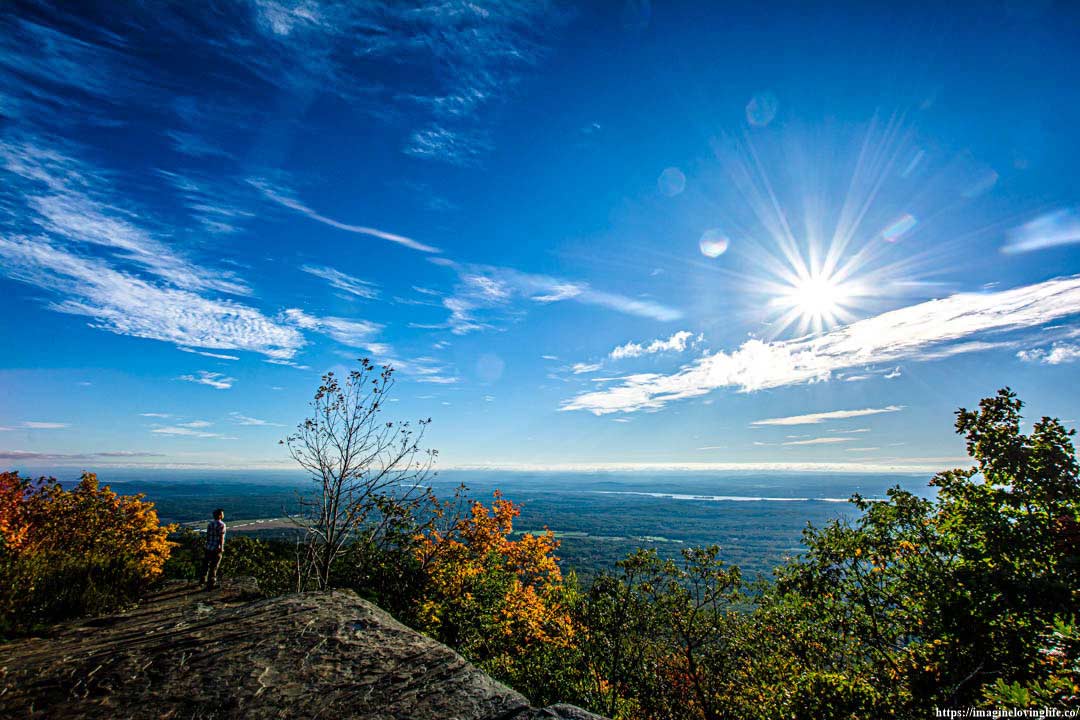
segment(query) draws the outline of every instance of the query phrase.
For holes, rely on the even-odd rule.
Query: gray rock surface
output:
[[[531,708],[524,697],[479,671],[451,649],[411,630],[375,606],[346,591],[300,594],[253,601],[257,589],[250,582],[232,581],[209,593],[189,584],[172,583],[130,612],[57,626],[50,637],[20,640],[0,646],[0,718],[167,718],[184,719],[265,718],[507,720],[603,720],[568,704],[542,709]]]

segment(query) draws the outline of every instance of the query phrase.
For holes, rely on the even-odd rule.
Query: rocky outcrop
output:
[[[260,600],[252,583],[236,580],[208,593],[192,585],[172,583],[130,612],[56,627],[51,637],[21,640],[0,646],[0,716],[15,718],[158,718],[193,719],[258,718],[520,720],[540,719],[599,720],[595,715],[565,704],[543,709],[531,708],[524,697],[479,671],[451,649],[402,625],[380,609],[347,591],[307,593]]]

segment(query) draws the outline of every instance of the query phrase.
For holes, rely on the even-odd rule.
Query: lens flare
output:
[[[686,184],[686,178],[682,171],[675,167],[667,167],[659,176],[657,182],[658,188],[662,194],[669,197],[673,197],[683,192]]]
[[[917,220],[912,214],[904,214],[884,229],[881,234],[882,238],[889,242],[896,242],[912,230],[917,224]]]
[[[704,232],[699,241],[699,248],[701,253],[707,257],[712,258],[716,258],[725,253],[729,247],[730,243],[729,239],[718,229],[709,229]]]
[[[779,106],[779,102],[775,94],[771,92],[762,92],[752,97],[745,109],[747,121],[754,127],[764,127],[770,124],[776,116]]]

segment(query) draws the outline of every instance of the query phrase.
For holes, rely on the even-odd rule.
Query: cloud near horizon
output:
[[[892,363],[903,359],[921,360],[946,357],[1010,345],[999,341],[977,340],[973,337],[1028,329],[1080,313],[1080,274],[997,292],[957,294],[883,313],[810,338],[771,342],[753,339],[731,352],[719,351],[705,356],[669,375],[649,373],[629,377],[620,385],[578,395],[562,403],[561,410],[584,410],[597,415],[661,408],[671,401],[705,395],[717,389],[732,388],[742,392],[827,380],[837,371],[877,363]]]

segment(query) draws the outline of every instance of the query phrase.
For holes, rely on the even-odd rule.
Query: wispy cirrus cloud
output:
[[[669,375],[650,373],[629,377],[619,385],[581,394],[563,403],[562,410],[585,410],[598,415],[660,408],[672,401],[704,395],[717,389],[730,388],[743,392],[827,380],[837,371],[877,363],[890,363],[905,359],[926,360],[1011,346],[999,339],[1001,334],[1038,327],[1052,321],[1080,314],[1080,276],[1071,276],[1003,291],[982,293],[962,293],[880,314],[814,337],[788,341],[766,342],[754,338],[731,352],[719,351],[705,356]]]
[[[104,459],[143,458],[166,457],[161,453],[137,451],[108,451],[89,453],[51,453],[32,451],[8,450],[0,450],[0,460],[21,462],[36,461],[48,462],[65,461],[80,461]]]
[[[1064,245],[1080,243],[1080,213],[1073,209],[1061,209],[1041,216],[1011,231],[1007,242],[1002,251],[1010,254],[1036,251]]]
[[[207,371],[203,370],[193,375],[190,374],[181,376],[178,379],[185,381],[209,386],[219,390],[231,388],[236,379],[225,375],[221,373]]]
[[[302,109],[322,94],[333,97],[358,116],[372,117],[400,134],[402,151],[417,158],[472,165],[492,148],[490,112],[547,53],[552,33],[570,17],[554,3],[495,0],[481,4],[445,0],[349,2],[332,0],[253,0],[174,8],[133,7],[121,18],[79,7],[39,5],[30,22],[12,13],[0,27],[0,79],[16,91],[3,98],[6,111],[42,124],[71,124],[74,118],[101,123],[125,123],[133,108],[159,114],[173,99],[167,94],[177,87],[193,89],[201,102],[177,106],[174,118],[162,117],[160,134],[178,153],[199,159],[226,160],[236,156],[232,148],[207,141],[207,135],[240,137],[254,129],[252,119],[274,110],[280,117],[283,99]],[[161,63],[156,49],[164,46],[196,50],[202,63]],[[199,104],[213,106],[195,118],[189,108]],[[202,71],[207,64],[216,68],[211,79]],[[150,81],[148,67],[158,75]]]
[[[440,253],[439,249],[407,237],[371,227],[345,223],[321,214],[306,205],[283,189],[278,188],[263,180],[255,179],[249,181],[254,187],[261,191],[266,198],[282,206],[295,211],[315,221],[346,232],[374,237],[404,246],[411,249],[427,253]]]
[[[254,308],[234,300],[215,297],[215,293],[246,295],[250,288],[230,271],[207,269],[176,253],[156,232],[146,229],[133,212],[110,200],[110,175],[79,161],[70,155],[27,139],[0,142],[0,173],[7,182],[0,219],[0,271],[10,278],[41,288],[53,298],[49,306],[54,311],[91,318],[92,326],[119,334],[165,341],[181,347],[202,350],[246,350],[277,358],[290,358],[306,342],[294,327],[273,321]]]
[[[378,297],[378,288],[374,283],[356,278],[329,266],[302,265],[300,269],[304,272],[325,280],[331,287],[354,296],[366,299],[374,299]]]
[[[452,269],[459,277],[452,293],[442,299],[443,307],[451,312],[444,326],[456,334],[465,334],[494,327],[497,322],[520,317],[526,312],[520,301],[544,305],[564,301],[607,308],[624,314],[663,321],[676,320],[683,316],[680,310],[649,300],[636,299],[623,295],[596,290],[586,283],[557,278],[545,275],[521,272],[511,268],[486,265],[461,263],[445,258],[433,258],[432,262]]]
[[[238,438],[213,432],[182,426],[166,426],[152,429],[151,432],[156,434],[177,437],[182,437],[202,439],[229,440],[235,440]]]
[[[904,406],[896,405],[890,405],[882,408],[868,408],[849,410],[838,410],[775,418],[770,418],[754,421],[750,424],[757,426],[767,426],[771,425],[784,426],[819,424],[830,421],[888,413],[898,412],[904,409]],[[865,430],[847,431],[850,432],[862,432]]]
[[[832,436],[822,437],[794,440],[780,443],[785,446],[799,446],[824,445],[850,442],[853,438]]]
[[[602,368],[602,363],[588,363],[580,362],[571,366],[571,372],[576,375],[582,374],[586,374],[598,371]]]
[[[28,429],[36,429],[45,430],[64,429],[70,427],[69,423],[37,421],[25,421],[21,423],[21,427]]]
[[[266,427],[283,427],[283,424],[271,422],[269,421],[244,415],[238,412],[229,413],[231,420],[239,425],[245,426]]]
[[[11,190],[18,192],[23,211],[18,218],[27,222],[21,227],[13,228],[24,234],[34,234],[31,223],[41,232],[75,246],[104,248],[118,260],[135,266],[170,286],[192,291],[213,291],[236,295],[249,295],[251,289],[231,272],[224,270],[211,270],[193,263],[176,252],[154,232],[136,223],[134,211],[114,201],[110,192],[112,185],[108,174],[89,166],[63,151],[43,145],[33,139],[0,142],[0,168]],[[7,224],[15,224],[19,220],[11,217]]]
[[[297,308],[289,308],[282,313],[282,318],[298,327],[324,334],[344,345],[356,348],[364,348],[377,355],[385,355],[391,351],[388,345],[374,341],[374,337],[382,329],[381,325],[363,320],[353,320],[337,317],[317,317]]]
[[[208,352],[185,347],[178,347],[179,350],[190,353],[206,357],[217,359],[233,361],[239,360],[239,356],[219,353]]]
[[[4,271],[8,276],[60,296],[48,306],[55,311],[92,318],[92,326],[118,334],[169,342],[179,346],[257,352],[272,358],[290,358],[307,343],[293,325],[272,320],[254,308],[233,301],[208,298],[190,291],[166,287],[118,270],[103,260],[77,255],[43,238],[0,238],[0,255],[4,260]]]

